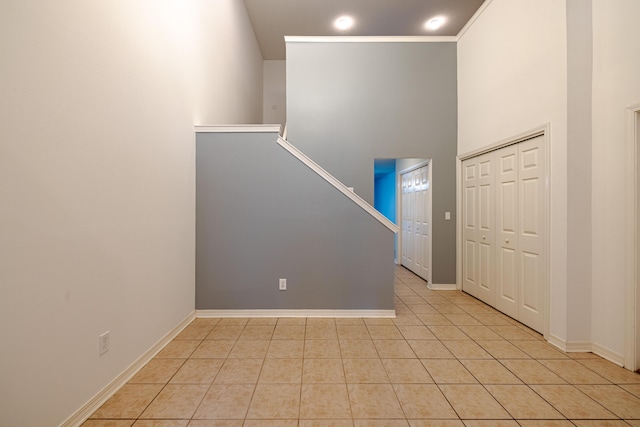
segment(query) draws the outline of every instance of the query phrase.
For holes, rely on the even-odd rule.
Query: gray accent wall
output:
[[[455,258],[456,170],[457,114],[456,44],[452,42],[422,43],[367,43],[298,42],[288,41],[287,46],[287,104],[288,140],[373,205],[374,183],[373,167],[375,158],[432,158],[433,183],[433,282],[439,284],[456,283]],[[450,221],[443,220],[445,211],[453,213]]]
[[[587,342],[591,339],[591,311],[584,308],[592,306],[592,268],[585,268],[584,260],[592,257],[593,241],[592,237],[593,211],[592,188],[589,184],[593,182],[592,165],[592,142],[593,128],[592,124],[593,40],[592,0],[568,0],[566,4],[567,38],[567,179],[567,294],[572,296],[567,299],[567,340]]]
[[[394,306],[393,296],[394,270],[394,233],[379,222],[287,151],[276,143],[277,133],[198,133],[196,139],[196,309],[283,309],[392,310]],[[286,278],[288,290],[278,291],[279,278]]]

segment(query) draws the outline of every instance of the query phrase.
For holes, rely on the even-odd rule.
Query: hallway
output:
[[[473,298],[458,291],[428,291],[424,281],[402,267],[395,268],[396,319],[340,318],[197,318],[82,425],[86,427],[186,427],[245,427],[267,426],[332,427],[521,426],[530,427],[599,426],[640,426],[640,376],[589,353],[564,354],[545,342],[540,335]]]

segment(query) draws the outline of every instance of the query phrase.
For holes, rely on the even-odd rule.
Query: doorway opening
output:
[[[394,256],[396,264],[402,265],[417,274],[431,285],[432,279],[432,201],[431,182],[432,178],[430,160],[423,158],[401,158],[397,159],[374,159],[374,207],[401,228],[401,232],[396,235]]]

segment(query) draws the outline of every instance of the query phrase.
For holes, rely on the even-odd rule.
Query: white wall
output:
[[[593,72],[593,182],[593,302],[593,342],[621,355],[624,351],[625,258],[624,244],[627,231],[624,227],[626,140],[626,107],[640,103],[640,53],[637,42],[640,38],[640,3],[636,0],[593,0],[594,67]]]
[[[282,60],[265,60],[263,64],[263,123],[268,124],[280,124],[284,128],[286,121],[286,61]]]
[[[550,149],[551,153],[551,261],[550,270],[551,282],[550,333],[562,339],[567,339],[566,307],[567,303],[567,173],[567,105],[566,6],[564,1],[552,0],[492,0],[484,11],[462,36],[458,43],[458,154],[468,153],[549,123],[551,127]]]
[[[256,123],[261,120],[262,58],[241,0],[137,0],[97,2],[66,0],[54,2],[9,0],[0,3],[0,192],[2,196],[0,215],[0,424],[28,426],[59,425],[194,310],[194,123]],[[111,330],[111,351],[98,358],[98,334]]]

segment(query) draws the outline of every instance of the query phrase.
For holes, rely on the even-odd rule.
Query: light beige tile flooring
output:
[[[107,426],[114,427],[241,427],[273,426],[326,427],[408,427],[501,426],[547,427],[640,426],[640,377],[590,353],[565,354],[548,344],[538,334],[466,294],[455,291],[428,291],[424,282],[405,269],[397,267],[395,283],[396,319],[340,318],[252,318],[196,319],[82,425],[89,427]]]

